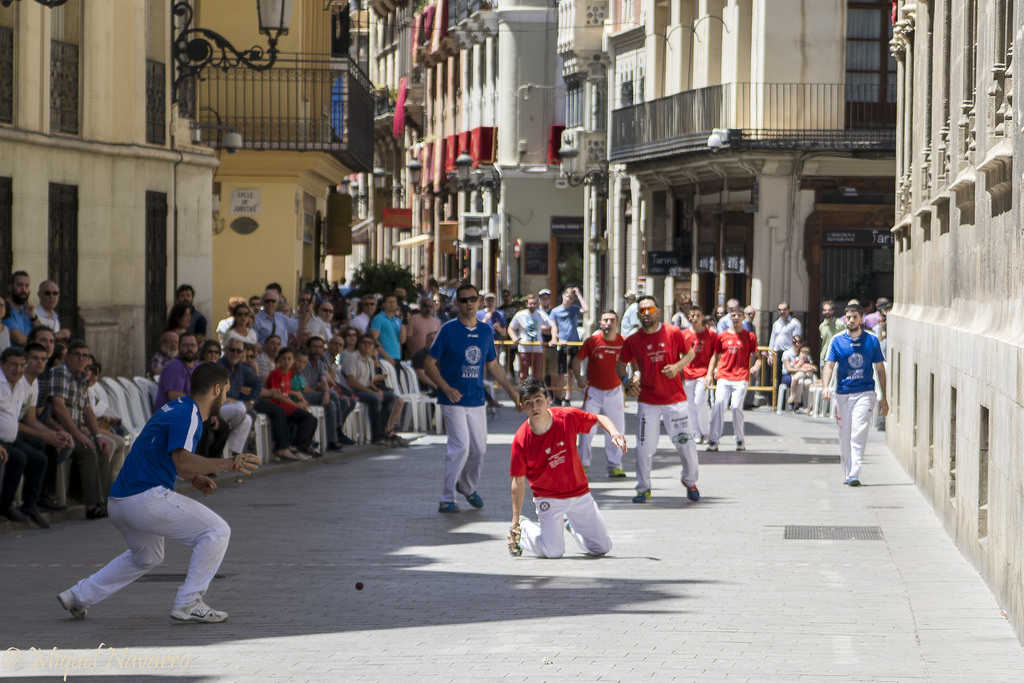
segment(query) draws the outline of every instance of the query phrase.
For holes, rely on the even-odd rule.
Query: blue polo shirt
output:
[[[180,448],[195,454],[203,429],[203,422],[197,406],[190,397],[181,397],[166,404],[155,412],[135,441],[110,491],[111,497],[121,498],[131,496],[159,486],[173,490],[177,473],[171,454]]]
[[[382,311],[374,316],[369,329],[379,331],[379,340],[383,348],[391,358],[397,360],[401,359],[401,346],[400,342],[401,318],[398,314],[392,318]]]
[[[836,362],[837,382],[836,394],[860,393],[874,390],[873,363],[885,362],[878,338],[863,329],[858,339],[852,339],[846,331],[833,337],[825,361]]]
[[[485,405],[485,395],[483,382],[485,365],[497,358],[494,344],[493,327],[478,322],[473,328],[468,328],[457,318],[446,323],[442,326],[428,352],[434,358],[438,361],[440,373],[446,382],[463,395],[457,406],[476,407]],[[454,405],[443,392],[439,392],[437,397],[439,404]]]
[[[20,331],[27,336],[31,332],[33,325],[31,317],[26,311],[25,306],[21,306],[19,311],[19,306],[9,301],[9,312],[7,317],[3,320],[3,324],[7,327]]]

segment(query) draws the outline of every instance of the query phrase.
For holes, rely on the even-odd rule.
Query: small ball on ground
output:
[[[363,590],[363,586],[364,587],[362,582],[356,582],[355,586],[356,590]]]

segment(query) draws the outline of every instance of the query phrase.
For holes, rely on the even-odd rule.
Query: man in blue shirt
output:
[[[835,335],[831,341],[822,375],[825,398],[830,398],[832,392],[830,384],[834,371],[836,375],[836,418],[839,426],[841,459],[845,485],[860,486],[859,474],[870,423],[870,419],[876,398],[873,370],[878,373],[878,383],[881,393],[878,409],[880,417],[887,416],[888,410],[884,358],[878,339],[862,327],[863,309],[858,303],[846,305],[845,314],[846,331]]]
[[[385,296],[382,302],[382,311],[373,317],[370,325],[369,332],[379,344],[382,357],[395,365],[397,370],[401,357],[401,349],[406,340],[407,334],[407,327],[402,324],[402,318],[400,314],[398,299],[394,293]]]
[[[197,367],[191,378],[191,394],[171,401],[155,412],[135,441],[110,492],[108,511],[110,519],[123,536],[129,548],[97,572],[57,595],[59,603],[76,618],[84,619],[88,608],[128,585],[162,562],[166,537],[192,547],[192,555],[185,581],[177,592],[171,617],[177,621],[214,623],[226,621],[229,614],[210,608],[202,599],[223,559],[230,536],[230,526],[218,515],[197,501],[173,491],[176,477],[188,478],[195,488],[210,496],[218,487],[207,473],[231,471],[249,475],[260,465],[255,454],[242,453],[231,459],[208,459],[195,454],[206,418],[217,414],[229,387],[229,371],[220,364],[204,363]]]
[[[6,317],[2,322],[10,331],[10,337],[12,345],[23,347],[27,344],[27,337],[34,325],[35,315],[29,311],[27,304],[30,293],[30,277],[25,271],[17,271],[12,274],[10,281],[10,300]]]
[[[484,380],[485,367],[518,405],[518,393],[509,381],[497,360],[492,327],[478,321],[479,293],[474,285],[465,283],[458,287],[456,294],[459,317],[442,325],[425,359],[425,372],[440,390],[438,397],[448,436],[444,483],[438,512],[451,513],[460,511],[455,502],[455,492],[461,493],[474,508],[482,508],[484,503],[475,489],[482,473],[487,431]]]
[[[288,346],[290,336],[296,335],[299,329],[299,320],[276,311],[282,294],[279,289],[268,287],[262,296],[263,309],[256,314],[251,328],[255,331],[260,344],[264,344],[269,336],[279,336],[283,348]]]
[[[567,379],[568,368],[580,349],[579,345],[557,347],[558,344],[568,342],[580,342],[578,327],[581,314],[587,313],[587,306],[578,287],[566,287],[562,293],[562,304],[551,310],[550,317],[552,324],[553,342],[558,350],[557,373],[552,379],[552,389],[556,403],[561,398],[561,406],[570,406],[571,390]]]

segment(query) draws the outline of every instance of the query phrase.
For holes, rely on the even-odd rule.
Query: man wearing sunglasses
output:
[[[509,381],[497,360],[494,344],[493,327],[477,320],[480,297],[475,285],[464,283],[457,288],[456,297],[459,313],[458,318],[445,323],[431,345],[425,360],[425,371],[440,391],[438,397],[448,433],[444,483],[438,512],[451,513],[460,511],[455,502],[455,492],[461,493],[474,508],[482,508],[484,503],[476,488],[482,474],[487,434],[486,401],[484,374],[486,368],[519,407],[518,393]]]
[[[37,325],[41,325],[52,330],[58,339],[70,339],[70,333],[68,329],[61,330],[60,321],[56,308],[59,302],[60,291],[58,285],[49,279],[41,283],[38,290],[39,305],[34,310]]]
[[[288,347],[290,337],[297,334],[299,327],[299,321],[277,310],[281,299],[280,291],[274,288],[268,287],[265,291],[262,298],[263,309],[256,314],[252,327],[256,332],[258,339],[261,344],[265,343],[268,337],[275,336],[280,338],[282,347]]]
[[[653,454],[656,450],[662,422],[680,457],[682,468],[680,477],[690,501],[697,501],[700,497],[696,484],[698,476],[698,462],[695,444],[690,433],[687,400],[683,385],[683,370],[694,357],[693,343],[679,328],[662,322],[657,302],[651,295],[642,295],[637,300],[640,329],[625,340],[621,357],[622,363],[630,363],[639,370],[639,377],[633,376],[630,382],[629,394],[639,390],[638,406],[639,428],[637,451],[637,494],[633,499],[633,503],[646,503],[651,496],[651,474]]]

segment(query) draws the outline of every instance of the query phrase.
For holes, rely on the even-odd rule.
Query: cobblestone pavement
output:
[[[124,549],[110,522],[67,522],[47,531],[18,531],[0,535],[0,651],[0,675],[52,681],[66,672],[88,680],[359,680],[485,680],[1024,681],[1024,652],[985,584],[955,548],[910,480],[873,433],[860,490],[842,486],[833,423],[758,411],[748,412],[748,453],[734,453],[728,436],[720,453],[702,453],[701,503],[689,504],[678,481],[678,460],[664,437],[656,461],[654,498],[645,507],[631,504],[633,481],[595,479],[593,486],[615,545],[610,557],[592,560],[578,554],[556,561],[508,557],[503,539],[510,522],[507,458],[518,415],[506,407],[491,425],[483,509],[446,517],[436,514],[444,436],[427,436],[405,451],[370,450],[229,485],[207,500],[234,528],[229,553],[207,597],[211,604],[232,614],[227,624],[172,625],[167,615],[187,557],[184,549],[169,544],[164,566],[92,610],[84,623],[66,618],[53,596]],[[786,525],[879,526],[882,540],[784,540]],[[599,448],[595,470],[603,471]]]

